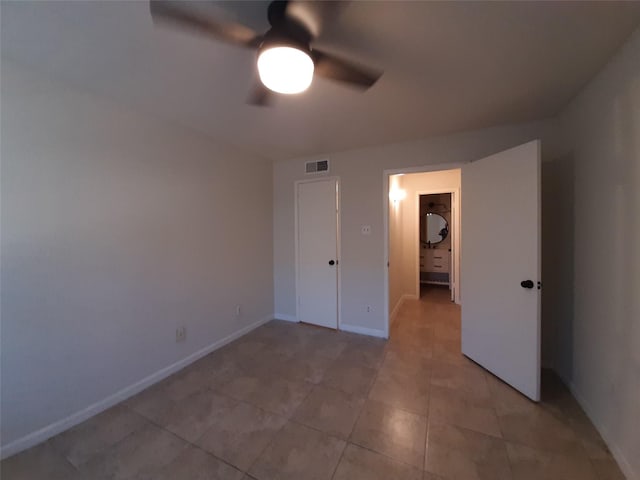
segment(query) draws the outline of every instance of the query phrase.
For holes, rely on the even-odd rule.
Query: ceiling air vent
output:
[[[305,167],[305,173],[308,174],[324,173],[329,171],[329,159],[323,160],[306,162]]]

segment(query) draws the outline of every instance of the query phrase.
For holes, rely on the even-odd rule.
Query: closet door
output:
[[[338,226],[337,179],[332,179],[298,183],[296,195],[297,225],[297,313],[298,321],[335,329],[338,327],[338,262],[337,251]]]

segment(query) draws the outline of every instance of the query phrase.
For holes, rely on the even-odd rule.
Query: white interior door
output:
[[[540,155],[540,141],[534,141],[471,163],[462,167],[462,223],[464,230],[461,253],[462,325],[462,352],[467,356],[533,400],[538,401],[540,397],[540,293],[538,288],[541,274]],[[524,281],[531,281],[530,288],[520,285]]]
[[[337,181],[333,179],[316,181],[297,184],[297,224],[298,230],[297,269],[298,273],[297,292],[298,297],[297,314],[299,321],[331,328],[337,328],[338,308],[338,269],[337,246],[338,224]]]

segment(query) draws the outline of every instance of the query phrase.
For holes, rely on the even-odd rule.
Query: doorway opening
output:
[[[419,285],[418,296],[421,298],[434,290],[441,290],[445,286],[450,292],[451,301],[455,301],[454,277],[452,272],[453,262],[452,258],[453,250],[452,193],[430,194],[418,194],[419,238]]]
[[[540,266],[541,260],[540,237],[540,140],[535,140],[465,164],[456,170],[406,171],[385,171],[383,179],[384,192],[388,207],[383,209],[387,263],[384,275],[386,327],[388,337],[392,322],[403,304],[408,302],[402,313],[405,325],[403,340],[421,349],[423,345],[416,345],[415,336],[425,327],[426,311],[437,312],[438,307],[419,300],[420,290],[418,255],[419,237],[419,195],[451,193],[453,219],[447,233],[453,241],[450,270],[456,303],[460,301],[461,291],[464,296],[460,311],[455,313],[460,325],[459,329],[445,328],[439,333],[435,330],[436,348],[445,347],[442,341],[459,340],[455,346],[455,358],[466,357],[536,402],[540,400],[540,307],[541,299]],[[454,173],[457,177],[456,187],[435,185],[436,181]],[[415,184],[423,176],[430,176],[431,183],[421,186]],[[456,205],[464,194],[464,212]],[[412,269],[414,273],[413,289],[409,277]],[[464,272],[460,275],[461,257],[464,262]],[[401,234],[413,227],[413,235]],[[435,243],[427,241],[427,251]],[[429,341],[428,330],[423,339]],[[438,322],[432,315],[430,320]]]
[[[460,303],[460,242],[461,234],[459,209],[461,180],[461,168],[441,170],[388,173],[388,199],[389,206],[387,214],[388,290],[388,326],[393,322],[405,302],[419,299],[430,292],[436,292],[440,299],[443,289],[451,302]]]

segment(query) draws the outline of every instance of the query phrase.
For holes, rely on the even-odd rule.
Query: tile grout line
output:
[[[301,380],[296,383],[307,383],[312,386],[305,397],[294,410],[289,417],[271,411],[240,398],[234,397],[209,385],[204,388],[203,391],[208,390],[212,392],[260,410],[268,414],[278,416],[286,420],[282,427],[276,432],[265,446],[260,452],[246,471],[211,453],[203,449],[197,445],[168,430],[140,413],[134,412],[154,425],[166,431],[193,446],[201,450],[205,453],[217,459],[239,471],[248,475],[251,469],[267,449],[275,440],[277,436],[288,423],[294,423],[345,442],[345,447],[341,454],[340,460],[348,444],[347,440],[331,435],[314,427],[305,424],[294,419],[295,412],[309,397],[316,386],[320,385],[322,380],[318,384],[305,380]],[[337,359],[329,359],[334,363]],[[196,394],[201,392],[193,392]],[[246,373],[251,374],[251,372]]]
[[[339,467],[342,460],[344,456],[345,452],[349,445],[348,441],[344,441],[345,444],[338,459],[331,475],[329,478],[332,480],[334,479]]]
[[[489,384],[487,374],[483,371],[483,377],[490,395],[491,401],[491,409],[495,415],[504,449],[508,464],[511,477],[515,479],[515,475],[514,466],[509,455],[507,443],[502,425],[498,411],[496,403],[496,398],[493,390]]]
[[[402,460],[393,457],[388,454],[374,450],[373,448],[356,443],[355,442],[347,441],[347,445],[352,445],[354,446],[375,454],[384,457],[394,463],[411,468],[411,469],[423,472],[424,470],[412,464]]]
[[[280,416],[286,419],[282,426],[278,429],[266,444],[265,446],[256,457],[249,467],[247,469],[245,473],[249,476],[249,473],[253,467],[267,450],[275,441],[276,437],[279,435],[290,421],[291,423],[296,410],[302,405],[311,394],[313,390],[313,384],[309,392],[296,408],[295,408],[290,417]],[[266,409],[265,412],[270,413]]]
[[[507,444],[512,444],[534,450],[535,451],[547,455],[555,456],[565,454],[562,452],[548,451],[533,447],[517,439],[509,439],[504,436],[504,432],[500,420],[501,415],[499,415],[495,403],[495,396],[492,389],[489,386],[489,390],[493,403],[492,408],[498,420],[498,424],[502,436],[501,440],[503,441],[508,462],[512,478],[516,479],[515,475],[514,466],[508,452]],[[593,460],[588,453],[574,430],[569,425],[565,425],[576,436],[577,442],[579,448],[588,460],[596,477],[600,480],[603,480],[601,476],[595,467]],[[557,416],[552,413],[545,410],[545,412],[557,420],[561,420]],[[541,405],[540,408],[544,408]]]
[[[347,437],[345,441],[345,446],[342,452],[339,460],[337,464],[331,477],[329,478],[334,479],[341,461],[347,448],[348,448],[349,444],[358,445],[351,441],[351,437],[355,428],[361,417],[364,410],[365,410],[369,395],[378,377],[380,368],[386,357],[387,353],[387,345],[385,345],[384,350],[383,359],[382,361],[375,370],[375,374],[367,390],[367,392],[363,399],[363,403],[359,413],[356,419],[353,424],[351,431]],[[388,342],[388,339],[385,341]]]
[[[154,426],[164,431],[186,443],[187,445],[195,448],[201,451],[219,461],[243,473],[247,473],[241,469],[222,458],[221,458],[210,452],[209,452],[198,445],[192,442],[169,430],[155,421],[141,414],[127,406],[127,408],[130,408],[133,412],[137,414]],[[111,448],[118,444],[123,440],[136,432],[134,431],[129,434],[112,446]],[[182,448],[184,451],[187,447]],[[198,438],[202,438],[204,434]]]
[[[283,415],[265,409],[265,408],[227,394],[227,393],[217,390],[210,386],[206,386],[202,391],[192,393],[190,396],[198,394],[205,391],[209,391],[217,395],[225,397],[238,403],[250,406],[270,415],[280,417],[286,420],[283,424],[273,435],[271,439],[259,454],[246,471],[224,459],[204,449],[198,445],[169,430],[154,420],[146,416],[127,405],[124,406],[151,424],[165,431],[214,458],[249,476],[249,470],[284,427],[292,419]],[[117,444],[135,432],[131,432],[115,444]],[[202,438],[207,432],[204,432],[198,439]],[[305,399],[310,395],[311,391]]]
[[[380,402],[370,399],[369,396],[378,378],[383,365],[389,353],[389,339],[387,339],[382,360],[375,369],[376,373],[370,384],[365,398],[363,406],[355,422],[351,432],[347,440],[347,446],[350,444],[382,456],[396,463],[418,470],[424,474],[424,457],[422,466],[419,468],[411,464],[395,458],[385,453],[373,449],[355,442],[351,438],[353,432],[365,409],[365,406],[368,401],[372,401],[380,404],[387,408],[391,408],[403,411],[420,417],[424,417],[426,421],[425,423],[428,425],[428,417],[418,413],[399,407],[389,405],[384,402]]]
[[[79,466],[76,466],[68,457],[68,456],[61,453],[54,447],[52,443],[50,443],[51,439],[49,439],[43,444],[49,444],[49,446],[53,451],[55,455],[56,456],[63,460],[63,461],[71,466],[73,470],[75,470],[78,474],[82,475],[82,471],[81,473]],[[0,479],[2,478],[1,471],[1,465],[0,468]],[[51,437],[54,438],[56,437]]]
[[[100,454],[96,454],[87,461],[83,462],[81,466],[85,466],[99,457],[103,457],[103,453],[107,452],[123,442],[142,428],[144,428],[144,425],[140,428],[132,431],[128,433],[119,440],[105,449]],[[115,405],[122,405],[132,413],[140,418],[146,422],[152,423],[148,418],[133,409],[123,401],[119,404]],[[80,474],[84,473],[80,470],[80,466],[76,467],[73,464],[65,455],[64,457]],[[47,441],[48,443],[51,439]]]
[[[217,391],[210,387],[208,388],[216,394],[220,394],[240,403],[250,406],[270,415],[273,415],[284,419],[285,421],[281,427],[272,435],[270,439],[256,457],[247,468],[246,471],[234,466],[234,467],[252,478],[256,478],[249,473],[251,469],[260,458],[270,445],[274,442],[276,437],[292,419],[293,415],[291,417],[287,417],[278,413],[272,412],[262,407],[247,401],[233,397],[223,392]],[[296,409],[301,405],[311,393],[313,389],[313,386],[305,398]]]
[[[426,413],[424,414],[425,422],[425,436],[424,445],[422,449],[422,456],[420,470],[423,474],[426,472],[426,457],[429,429],[430,423],[429,418],[431,398],[431,391],[434,363],[435,361],[433,355],[433,347],[431,344],[430,348],[431,354],[429,360],[429,367],[427,375],[428,394],[427,398]],[[435,331],[432,327],[429,327],[431,340],[429,343],[433,344],[434,341]],[[418,312],[417,315],[421,317],[429,312]]]
[[[432,343],[430,365],[428,377],[429,377],[429,392],[427,404],[427,414],[426,412],[427,423],[423,453],[423,461],[422,465],[423,477],[425,472],[427,472],[427,458],[429,439],[429,433],[431,425],[430,418],[431,411],[432,383],[435,364],[433,344],[435,343],[435,328],[432,333],[433,337],[431,343]]]

